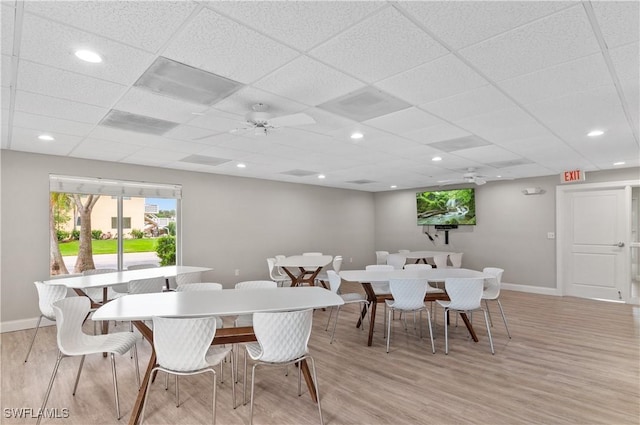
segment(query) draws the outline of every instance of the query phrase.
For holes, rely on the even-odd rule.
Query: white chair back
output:
[[[341,285],[341,277],[335,271],[331,270],[327,271],[327,273],[330,287],[329,289],[333,292],[337,294]]]
[[[178,274],[175,278],[177,287],[183,284],[186,284],[202,282],[202,272],[193,272],[192,273],[188,273]]]
[[[451,253],[453,254],[449,254],[449,261],[450,261],[453,268],[461,268],[462,264],[462,261],[463,253]]]
[[[165,277],[155,277],[152,278],[133,280],[129,282],[129,294],[138,294],[155,293],[162,292],[165,285]]]
[[[394,266],[384,264],[386,265],[369,265],[365,266],[365,270],[370,271],[390,271],[394,270]]]
[[[275,275],[277,273],[275,265],[277,261],[275,258],[267,258],[268,269],[269,271],[269,277],[273,280],[275,280],[279,277]]]
[[[153,317],[153,331],[154,347],[157,357],[157,362],[161,367],[178,372],[190,372],[209,367],[206,356],[216,332],[216,317],[194,318],[175,318]]]
[[[158,265],[154,264],[133,264],[128,266],[127,265],[127,270],[138,270],[142,269],[155,268],[159,267]]]
[[[305,256],[320,256],[324,255],[320,252],[306,252],[301,255]]]
[[[55,321],[56,319],[54,310],[52,304],[59,300],[66,298],[67,292],[67,288],[63,285],[54,285],[46,284],[40,281],[33,282],[36,287],[39,299],[39,308],[43,316],[50,320]]]
[[[483,269],[483,273],[489,274],[495,277],[491,278],[485,279],[487,286],[484,290],[483,299],[495,299],[499,297],[502,277],[504,270],[500,268],[491,267],[487,267]]]
[[[447,268],[448,266],[447,262],[448,260],[448,256],[449,255],[445,254],[434,255],[433,260],[436,267],[437,268]]]
[[[341,256],[335,256],[332,263],[333,269],[335,272],[339,272],[341,268],[341,266],[343,262],[343,257]]]
[[[449,308],[455,310],[474,310],[480,308],[484,285],[484,278],[445,278],[445,289],[450,299]]]
[[[394,309],[407,310],[418,310],[424,308],[424,300],[427,290],[428,284],[426,279],[390,279],[389,284],[391,293],[394,299],[392,305]]]
[[[91,275],[109,273],[116,272],[119,270],[110,268],[106,268],[104,269],[91,269],[85,270],[81,273],[84,275]]]
[[[256,280],[254,281],[247,281],[239,282],[235,284],[235,289],[243,289],[264,288],[277,288],[278,286],[275,281],[267,280]]]
[[[377,264],[382,265],[386,264],[386,260],[389,253],[388,251],[376,251],[376,258]]]
[[[432,269],[432,266],[429,264],[405,264],[404,267],[405,270],[427,270]]]
[[[408,254],[410,251],[411,250],[401,249],[397,251],[399,252],[397,253],[404,254]]]
[[[254,333],[262,351],[257,360],[265,362],[279,363],[292,361],[301,357],[308,353],[307,345],[311,334],[313,313],[311,309],[288,312],[258,312],[253,314],[253,321]]]
[[[222,284],[218,283],[208,282],[199,282],[195,283],[180,284],[176,289],[176,292],[199,291],[220,290],[224,289],[223,288]]]
[[[389,254],[387,257],[387,263],[388,265],[392,265],[396,270],[402,269],[406,262],[406,258],[404,255],[400,254]]]
[[[87,354],[94,351],[85,352],[86,346],[90,346],[90,342],[91,338],[96,338],[82,333],[82,325],[86,317],[90,310],[90,300],[85,297],[70,297],[59,300],[52,305],[55,313],[57,330],[57,342],[59,350],[64,354],[70,356]]]

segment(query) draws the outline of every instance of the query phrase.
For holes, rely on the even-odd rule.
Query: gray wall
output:
[[[556,251],[555,240],[546,238],[548,232],[555,232],[555,189],[560,183],[560,176],[545,177],[496,182],[492,182],[476,187],[476,212],[478,225],[474,226],[461,226],[457,229],[449,231],[449,245],[444,244],[445,236],[444,231],[436,232],[433,227],[417,226],[415,193],[424,190],[438,190],[433,187],[381,193],[375,193],[375,250],[395,251],[399,249],[455,251],[464,253],[463,267],[475,269],[491,266],[505,268],[503,282],[547,288],[556,288]],[[592,183],[609,181],[638,180],[640,173],[638,168],[628,168],[612,171],[588,172],[585,183]],[[523,195],[522,190],[529,187],[540,187],[546,192],[540,195]],[[424,233],[427,229],[432,236],[438,235],[432,243]],[[440,189],[458,188],[464,186],[448,186]]]
[[[228,287],[241,280],[263,279],[268,277],[266,258],[278,254],[290,255],[306,251],[319,251],[345,257],[345,268],[362,267],[373,260],[374,201],[371,193],[208,174],[17,152],[3,150],[1,160],[1,219],[0,322],[17,321],[38,317],[37,296],[33,282],[49,277],[48,218],[49,173],[178,184],[183,184],[182,214],[183,264],[214,267],[207,277]],[[233,276],[235,268],[240,270],[240,277]]]

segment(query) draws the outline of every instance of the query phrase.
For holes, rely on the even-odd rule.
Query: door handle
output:
[[[624,242],[619,242],[616,244],[611,245],[617,247],[621,248],[625,246]]]

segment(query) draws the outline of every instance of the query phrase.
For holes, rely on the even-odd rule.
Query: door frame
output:
[[[556,282],[556,286],[560,295],[566,295],[566,287],[567,283],[564,280],[562,271],[566,267],[570,246],[568,242],[568,229],[564,225],[568,213],[564,207],[566,205],[569,195],[575,193],[602,190],[625,189],[625,195],[624,206],[625,210],[624,229],[625,238],[624,242],[628,252],[630,252],[631,224],[632,217],[631,213],[632,191],[632,187],[640,187],[640,180],[626,180],[607,182],[556,186]],[[622,302],[629,303],[637,303],[638,300],[631,300],[631,268],[630,255],[627,254],[624,259],[624,280],[629,283],[621,289]]]

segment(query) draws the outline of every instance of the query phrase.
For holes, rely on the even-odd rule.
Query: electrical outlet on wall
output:
[[[234,276],[238,276],[240,275],[240,271],[239,269],[235,269],[234,274],[236,275]]]

